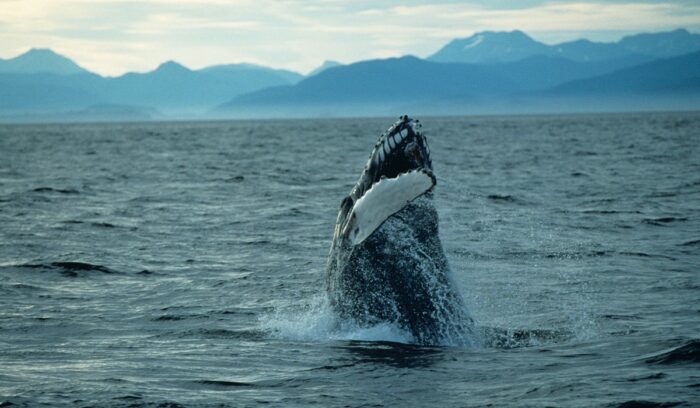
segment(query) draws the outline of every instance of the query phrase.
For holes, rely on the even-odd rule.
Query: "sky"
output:
[[[310,0],[0,0],[0,58],[11,58],[31,48],[49,48],[72,59],[85,68],[103,75],[115,76],[130,71],[143,72],[152,70],[164,61],[175,60],[194,70],[217,64],[248,62],[306,73],[328,59],[348,63],[361,60],[406,55],[429,56],[452,39],[467,37],[479,31],[500,31],[523,30],[537,40],[550,44],[582,38],[598,41],[616,41],[625,35],[685,28],[693,32],[700,32],[700,0],[647,1],[643,0],[582,2],[574,1],[504,0],[454,1]]]

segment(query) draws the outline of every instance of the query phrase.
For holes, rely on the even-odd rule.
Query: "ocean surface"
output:
[[[0,125],[0,407],[208,407],[212,406],[349,407],[544,407],[700,407],[700,113],[605,114],[601,115],[420,118],[429,141],[438,182],[435,191],[441,235],[455,281],[478,328],[472,345],[415,346],[408,334],[390,324],[364,328],[338,319],[328,307],[325,291],[325,267],[338,206],[358,178],[376,139],[396,118],[383,119],[30,125]]]

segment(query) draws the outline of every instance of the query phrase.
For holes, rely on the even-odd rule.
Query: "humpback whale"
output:
[[[418,120],[403,116],[380,136],[372,151],[360,177],[348,196],[342,200],[337,218],[327,266],[326,285],[331,306],[342,320],[349,319],[361,325],[370,326],[385,322],[396,324],[410,334],[416,344],[447,344],[463,343],[472,323],[464,307],[462,298],[452,283],[448,264],[438,233],[438,215],[433,203],[433,191],[436,184],[429,147]]]

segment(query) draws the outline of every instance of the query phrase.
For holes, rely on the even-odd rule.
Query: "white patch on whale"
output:
[[[372,186],[354,205],[349,216],[349,221],[343,231],[353,245],[357,245],[361,243],[375,231],[385,220],[405,207],[408,203],[429,190],[435,185],[434,177],[422,170],[415,170],[399,175],[395,178],[383,178]]]

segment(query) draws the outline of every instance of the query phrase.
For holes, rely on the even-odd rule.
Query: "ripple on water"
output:
[[[686,364],[691,363],[700,363],[700,340],[694,339],[688,341],[684,344],[673,348],[669,350],[666,350],[646,359],[645,362],[649,364],[656,365],[658,364],[663,365]]]

